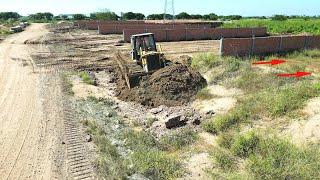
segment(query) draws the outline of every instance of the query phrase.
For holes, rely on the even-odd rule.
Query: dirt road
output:
[[[0,44],[0,147],[0,179],[60,179],[65,176],[64,165],[64,153],[62,141],[62,134],[63,124],[61,114],[61,104],[59,100],[60,94],[59,86],[57,80],[49,80],[46,74],[37,72],[33,73],[31,54],[39,50],[41,45],[27,45],[23,43],[27,40],[39,39],[49,33],[44,24],[34,24],[21,33],[10,36]]]

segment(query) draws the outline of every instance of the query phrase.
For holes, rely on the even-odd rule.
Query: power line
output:
[[[172,19],[173,20],[174,20],[175,13],[175,9],[174,4],[175,6],[174,0],[165,0],[164,11],[164,20],[166,20],[171,19],[169,16],[168,18],[168,15],[172,15]]]

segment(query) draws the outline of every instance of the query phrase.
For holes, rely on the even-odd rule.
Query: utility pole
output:
[[[172,21],[174,21],[175,11],[174,4],[175,6],[174,1],[175,0],[165,0],[164,11],[164,21],[170,19],[169,17],[168,19],[168,14],[172,15],[173,17],[172,16]]]

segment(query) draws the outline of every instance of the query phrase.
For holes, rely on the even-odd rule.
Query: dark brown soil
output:
[[[118,86],[118,97],[123,100],[128,101],[132,101],[137,102],[143,105],[151,107],[157,107],[161,105],[173,106],[177,106],[182,105],[189,102],[194,98],[197,93],[197,91],[206,86],[206,81],[199,73],[194,71],[186,66],[178,64],[174,64],[157,71],[151,75],[142,77],[140,81],[139,85],[131,89],[126,86],[124,81],[122,78],[118,78],[117,84]]]

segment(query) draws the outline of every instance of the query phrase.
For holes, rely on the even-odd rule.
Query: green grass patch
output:
[[[161,146],[166,150],[179,150],[183,148],[192,144],[198,140],[198,135],[194,130],[189,128],[185,128],[180,131],[174,132],[174,133],[163,136],[160,140]]]
[[[225,171],[231,171],[235,169],[236,165],[236,159],[228,150],[220,149],[216,149],[213,153],[213,157],[215,162],[216,162],[219,167],[220,168]]]
[[[122,139],[126,142],[126,146],[130,148],[133,152],[127,161],[127,166],[131,168],[129,168],[129,174],[137,173],[141,173],[146,177],[150,179],[173,179],[181,176],[183,171],[184,171],[178,157],[170,155],[165,151],[160,150],[161,145],[150,133],[142,131],[139,132],[131,130],[127,130],[122,136]]]
[[[247,157],[255,152],[257,147],[259,144],[259,138],[254,131],[250,131],[242,135],[236,136],[231,146],[231,150],[233,153],[234,154],[240,157]]]
[[[96,85],[95,81],[90,77],[89,73],[85,72],[80,72],[79,75],[80,78],[82,78],[82,81],[87,84],[92,85]]]
[[[228,113],[224,115],[220,115],[204,122],[203,124],[202,122],[202,128],[206,131],[212,133],[219,133],[224,132],[231,128],[232,127],[236,126],[239,123],[248,120],[249,116],[248,111],[245,106],[241,106],[243,107],[238,107],[232,110]]]
[[[135,152],[131,156],[131,158],[133,167],[132,171],[140,173],[150,179],[175,179],[182,176],[183,174],[182,167],[177,158],[177,157],[169,155],[163,152],[154,150],[143,150]]]
[[[267,139],[260,138],[260,141],[257,153],[253,154],[249,157],[247,170],[254,175],[255,179],[312,179],[320,177],[320,152],[318,147],[314,147],[312,146],[299,148],[292,144],[286,140],[282,140],[278,138],[265,138]]]
[[[124,159],[121,157],[116,148],[110,141],[106,136],[104,132],[95,121],[84,121],[83,124],[87,126],[87,132],[92,135],[93,139],[93,142],[97,145],[98,155],[99,155],[96,161],[96,165],[97,165],[100,176],[106,179],[123,179],[127,176],[126,172],[127,172]]]
[[[218,56],[210,53],[201,53],[203,54],[199,54],[193,57],[191,67],[200,71],[206,71],[214,67],[218,66],[222,64],[222,60],[221,57]]]

